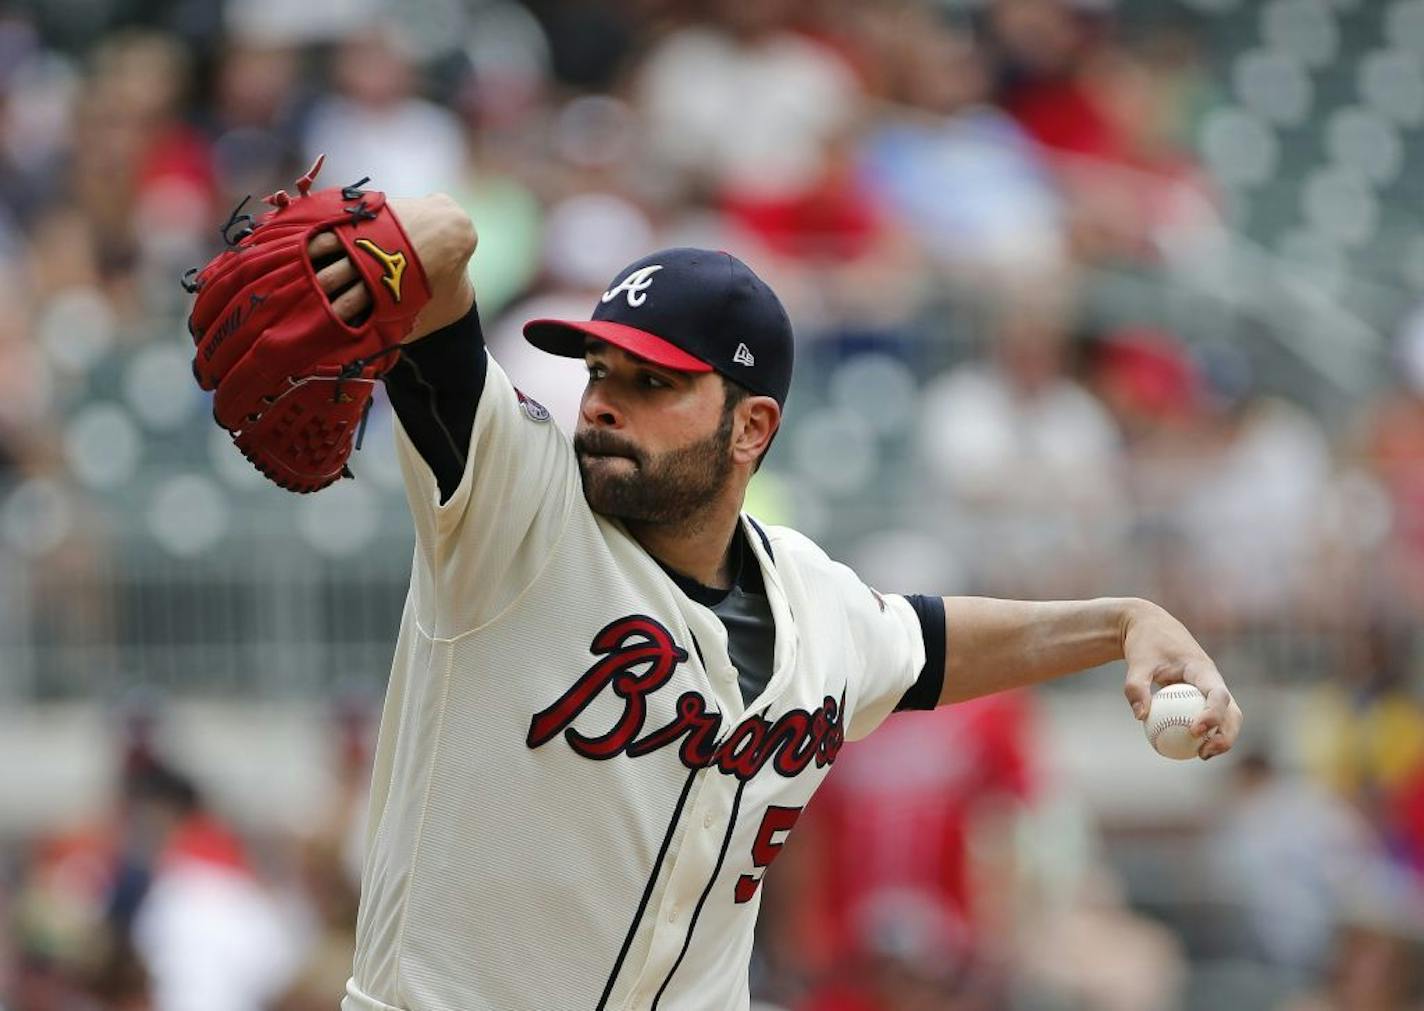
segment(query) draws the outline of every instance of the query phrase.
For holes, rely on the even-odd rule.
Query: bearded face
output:
[[[577,433],[574,440],[585,496],[594,511],[627,522],[661,525],[680,524],[697,513],[724,488],[732,474],[731,445],[734,412],[726,409],[715,432],[681,447],[653,454],[614,431],[589,428]]]

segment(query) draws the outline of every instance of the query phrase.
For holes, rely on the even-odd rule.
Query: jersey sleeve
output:
[[[896,594],[882,594],[862,582],[849,568],[837,565],[845,602],[847,624],[858,654],[848,681],[846,738],[853,741],[869,735],[887,716],[905,704],[930,677],[932,643],[927,643],[920,613],[909,598]],[[943,651],[940,647],[938,663],[942,674]],[[914,708],[933,708],[932,704]]]
[[[397,415],[397,449],[416,535],[417,571],[413,584],[418,619],[427,633],[440,637],[457,635],[488,622],[515,600],[538,576],[558,540],[580,487],[572,446],[543,407],[516,390],[500,366],[487,353],[475,322],[413,342],[403,354],[396,388],[386,381]]]
[[[914,610],[919,621],[925,649],[925,662],[918,678],[896,705],[896,711],[913,710],[932,710],[938,706],[944,684],[947,634],[945,601],[943,597],[914,594],[904,598]]]
[[[774,542],[786,548],[811,607],[831,609],[850,637],[846,687],[846,736],[850,741],[866,737],[895,709],[933,708],[938,701],[945,656],[943,598],[883,594],[865,584],[851,568],[830,559],[814,542],[787,527],[772,528]]]

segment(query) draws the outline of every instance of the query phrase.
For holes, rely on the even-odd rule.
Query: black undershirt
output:
[[[489,366],[476,306],[458,321],[404,347],[395,365],[384,377],[387,394],[405,432],[436,478],[442,502],[448,500],[461,481],[476,412]],[[729,658],[739,673],[739,687],[746,705],[762,693],[773,672],[775,627],[759,563],[739,523],[730,550],[735,552],[733,586],[729,589],[709,588],[663,566],[687,596],[710,608],[726,627]],[[940,597],[907,596],[921,623],[927,660],[917,680],[900,701],[896,709],[931,709],[937,704],[942,684],[946,643],[943,602]]]
[[[727,648],[729,659],[738,672],[738,682],[744,705],[749,705],[765,688],[774,670],[775,626],[759,563],[747,540],[744,528],[738,523],[729,550],[732,560],[733,584],[728,590],[709,587],[658,563],[688,597],[710,609],[721,621],[727,632]]]

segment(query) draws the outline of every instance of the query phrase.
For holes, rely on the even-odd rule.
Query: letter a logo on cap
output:
[[[752,353],[745,343],[739,343],[734,353],[733,358],[734,363],[750,367],[755,366],[755,359]]]
[[[651,265],[639,269],[631,273],[620,283],[602,295],[601,301],[605,303],[612,301],[620,292],[625,292],[630,307],[641,306],[647,299],[646,293],[652,282],[651,275],[662,268],[661,265]]]

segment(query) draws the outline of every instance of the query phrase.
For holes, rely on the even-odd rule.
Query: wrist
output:
[[[1131,597],[1127,598],[1113,598],[1111,602],[1115,610],[1119,649],[1123,659],[1126,655],[1126,646],[1128,637],[1136,626],[1151,615],[1158,607],[1151,602],[1142,598]]]
[[[463,277],[454,284],[437,290],[437,295],[421,312],[410,332],[401,342],[407,344],[421,339],[456,322],[469,313],[475,302],[474,289],[467,277]]]

